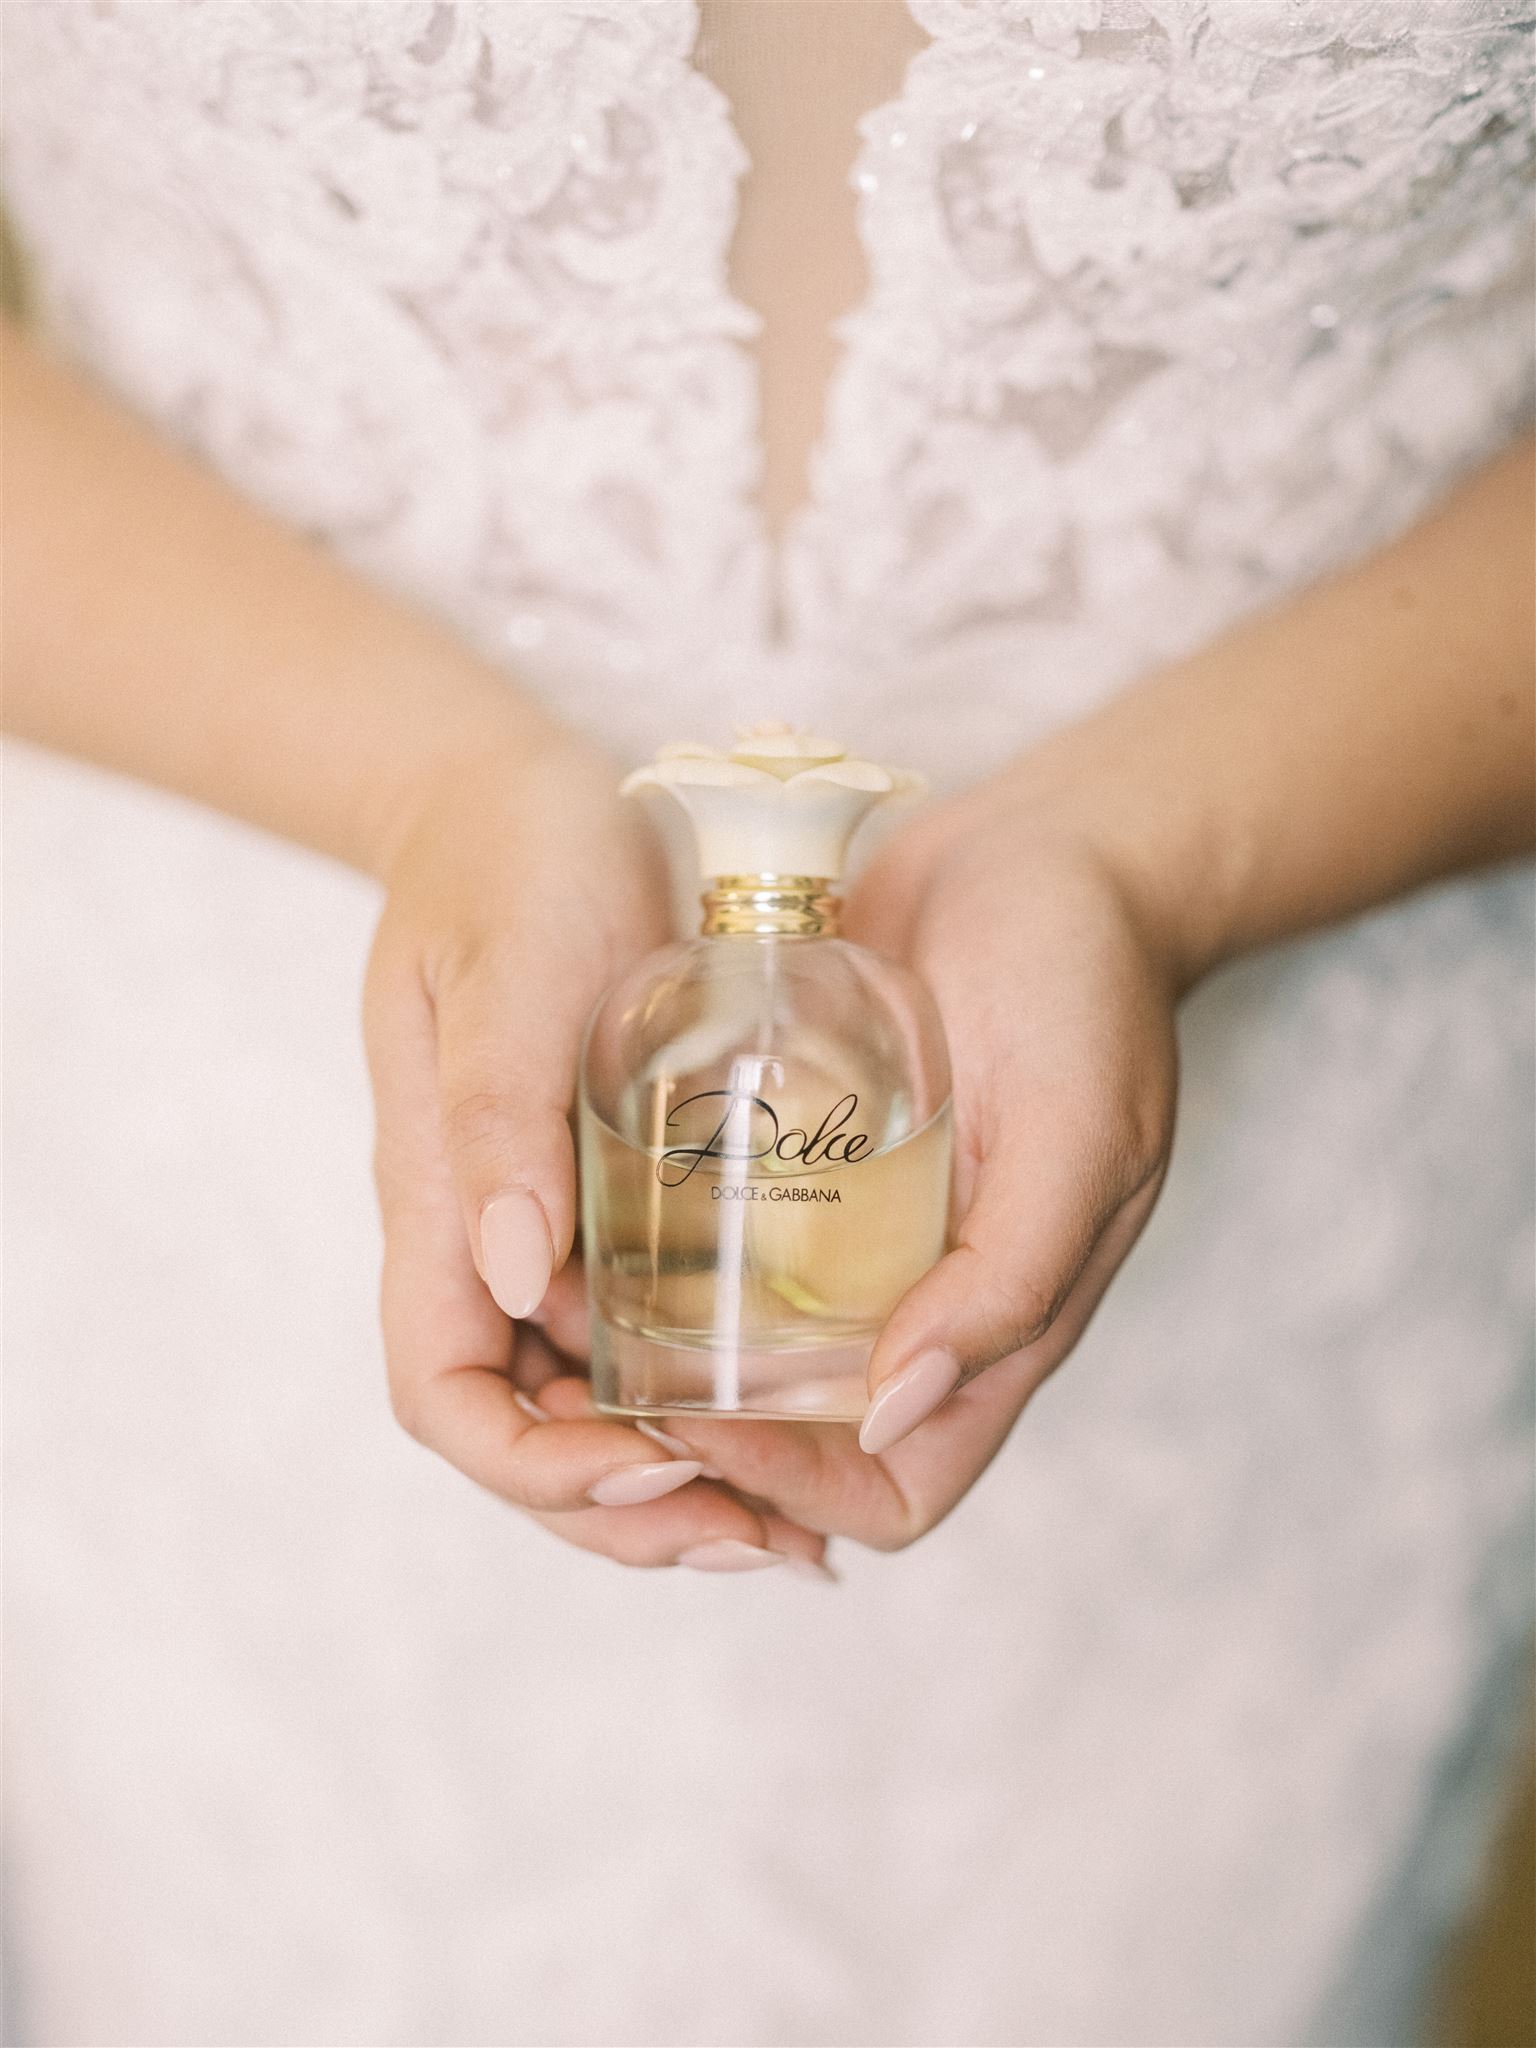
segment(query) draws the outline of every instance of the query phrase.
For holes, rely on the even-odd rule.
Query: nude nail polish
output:
[[[731,1572],[756,1570],[782,1564],[786,1561],[783,1554],[737,1539],[725,1538],[700,1543],[681,1553],[677,1560],[677,1564],[693,1569],[714,1572]]]
[[[960,1362],[947,1350],[933,1348],[918,1355],[877,1390],[859,1431],[860,1447],[872,1456],[888,1449],[925,1421],[952,1393],[961,1376]]]
[[[797,1575],[823,1585],[842,1583],[840,1574],[825,1562],[795,1553],[787,1553],[784,1560],[788,1569]]]
[[[636,1429],[667,1450],[675,1456],[693,1457],[692,1447],[647,1420],[637,1419],[633,1425]]]
[[[637,1505],[662,1497],[678,1489],[699,1475],[702,1468],[698,1460],[669,1460],[665,1462],[623,1466],[599,1479],[589,1489],[589,1498],[598,1505],[609,1506]]]
[[[694,1448],[644,1419],[636,1419],[633,1426],[676,1456],[691,1458],[695,1456]],[[712,1481],[722,1481],[725,1475],[717,1468],[706,1462],[701,1465],[699,1476]]]
[[[479,1225],[482,1277],[499,1307],[512,1319],[526,1317],[538,1306],[548,1288],[553,1266],[553,1249],[542,1207],[530,1192],[513,1189],[490,1198],[481,1210]]]

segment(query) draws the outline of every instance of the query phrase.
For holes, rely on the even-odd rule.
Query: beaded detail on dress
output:
[[[757,519],[753,313],[731,298],[726,275],[743,157],[723,95],[689,63],[698,24],[692,0],[291,5],[255,0],[12,5],[6,184],[47,319],[68,348],[243,488],[379,577],[446,611],[494,653],[639,750],[666,726],[666,678],[713,673],[730,709],[803,714],[832,691],[846,720],[906,692],[913,710],[948,676],[1045,724],[1401,527],[1530,412],[1530,9],[1501,0],[1325,5],[1318,0],[910,0],[928,35],[898,98],[865,116],[856,176],[871,290],[845,322],[809,499],[775,556]],[[616,678],[649,686],[616,708]]]

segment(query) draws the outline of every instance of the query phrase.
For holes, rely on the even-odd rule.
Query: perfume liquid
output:
[[[587,1110],[582,1119],[586,1254],[594,1309],[593,1388],[599,1406],[627,1412],[690,1408],[747,1415],[798,1415],[857,1420],[866,1406],[864,1373],[872,1343],[894,1303],[943,1255],[951,1141],[947,1103],[914,1133],[851,1159],[780,1157],[774,1141],[781,1122],[767,1102],[750,1096],[700,1106],[708,1126],[691,1152],[669,1142],[630,1143]]]

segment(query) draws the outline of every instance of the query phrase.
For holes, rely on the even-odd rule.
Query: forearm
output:
[[[454,760],[499,748],[514,758],[559,742],[560,728],[442,626],[378,591],[247,501],[6,326],[3,384],[6,726],[13,732],[188,795],[375,873],[385,868],[416,788]]]
[[[1031,808],[1044,833],[1089,831],[1122,865],[1162,931],[1181,980],[1245,950],[1359,911],[1437,877],[1525,852],[1536,837],[1536,519],[1534,443],[1525,440],[1467,481],[1425,520],[1378,554],[1248,622],[1193,658],[1170,667],[1031,753],[1014,776],[1011,799]]]

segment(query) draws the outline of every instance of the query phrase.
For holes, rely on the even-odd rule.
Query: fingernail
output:
[[[714,1572],[726,1572],[756,1570],[785,1563],[784,1554],[737,1539],[717,1539],[693,1546],[679,1555],[677,1563],[688,1568]]]
[[[645,1420],[636,1420],[634,1425],[636,1429],[675,1455],[686,1457],[693,1457],[692,1447],[653,1424]]]
[[[552,1419],[533,1398],[521,1389],[514,1389],[513,1396],[514,1402],[533,1422],[544,1423]]]
[[[659,1498],[683,1486],[699,1475],[701,1467],[697,1460],[669,1460],[664,1463],[653,1463],[621,1467],[595,1482],[589,1490],[589,1498],[599,1505],[618,1506],[639,1504]]]
[[[889,1448],[929,1417],[953,1391],[961,1376],[960,1362],[947,1350],[933,1349],[923,1352],[878,1389],[861,1424],[858,1443],[867,1454],[875,1455]]]
[[[691,1458],[695,1456],[693,1447],[645,1420],[636,1420],[634,1425],[636,1429],[643,1433],[675,1455]],[[718,1469],[706,1463],[701,1466],[699,1476],[712,1481],[722,1481],[725,1475]]]
[[[784,1560],[789,1569],[796,1574],[822,1584],[837,1584],[841,1582],[841,1575],[825,1562],[796,1553],[787,1553]]]
[[[534,1195],[522,1190],[508,1190],[489,1199],[480,1212],[481,1273],[495,1301],[505,1314],[515,1319],[527,1316],[538,1306],[548,1288],[554,1262],[549,1230],[541,1207]]]

